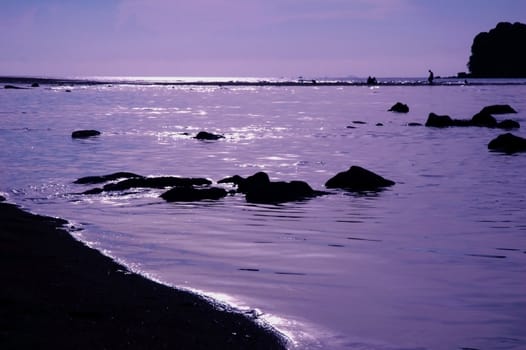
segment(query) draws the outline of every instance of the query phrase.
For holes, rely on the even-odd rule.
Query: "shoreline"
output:
[[[158,81],[153,77],[149,79],[109,77],[93,78],[63,78],[20,76],[0,76],[0,84],[3,88],[20,89],[31,89],[41,85],[66,86],[130,85],[147,86],[208,86],[227,87],[231,86],[250,87],[301,87],[332,86],[336,87],[353,86],[409,86],[413,87],[430,86],[495,85],[526,85],[526,78],[462,78],[450,77],[438,78],[430,85],[426,78],[379,78],[376,84],[367,83],[367,80],[358,78],[350,80],[312,79],[288,80],[276,80],[247,78],[246,80],[200,80],[202,78],[195,78],[195,80],[183,79],[178,79],[170,81]]]
[[[0,348],[11,349],[25,348],[86,349],[143,349],[147,348],[158,349],[172,348],[181,349],[286,349],[285,339],[275,332],[240,313],[220,310],[203,297],[152,281],[141,275],[130,272],[127,268],[71,236],[62,226],[68,222],[64,220],[29,213],[12,204],[6,203],[0,196],[0,276],[3,286],[0,290]]]

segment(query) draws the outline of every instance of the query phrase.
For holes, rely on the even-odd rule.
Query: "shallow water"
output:
[[[31,90],[0,90],[0,165],[1,190],[12,201],[39,213],[64,217],[84,229],[74,234],[133,268],[172,285],[195,289],[250,309],[291,336],[299,349],[456,349],[461,348],[526,349],[526,180],[526,153],[509,156],[487,151],[487,143],[503,131],[476,127],[440,129],[406,126],[410,122],[424,123],[429,112],[468,119],[486,105],[510,103],[519,113],[499,117],[526,123],[526,86],[467,86],[233,87],[138,86],[137,85],[42,87]],[[234,174],[246,176],[262,170],[276,180],[304,180],[319,190],[328,178],[352,165],[360,165],[397,182],[395,186],[380,192],[361,195],[335,190],[329,195],[305,201],[274,205],[251,205],[238,195],[216,201],[185,204],[165,202],[158,197],[162,190],[142,190],[102,195],[76,195],[92,186],[71,184],[78,177],[128,171],[146,175],[170,175],[207,177],[215,181]],[[104,132],[100,137],[86,140],[71,140],[71,130],[93,128]],[[226,138],[215,142],[196,141],[191,136],[202,130],[224,134]],[[398,100],[412,108],[408,114],[386,112]],[[525,137],[523,129],[513,133]]]

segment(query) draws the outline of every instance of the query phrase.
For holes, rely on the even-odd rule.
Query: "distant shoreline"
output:
[[[430,85],[425,78],[378,78],[376,84],[368,84],[366,79],[355,78],[347,80],[317,79],[280,80],[272,79],[244,78],[237,78],[230,80],[226,78],[208,78],[204,80],[200,77],[179,79],[177,77],[166,79],[155,77],[147,78],[131,77],[127,78],[119,77],[81,78],[64,78],[20,76],[0,76],[0,85],[18,88],[30,88],[33,84],[43,85],[66,86],[97,85],[143,85],[166,86],[216,86],[220,87],[227,86],[297,86],[380,86],[447,86],[472,85],[526,85],[526,79],[520,78],[460,78],[454,77],[438,78]]]

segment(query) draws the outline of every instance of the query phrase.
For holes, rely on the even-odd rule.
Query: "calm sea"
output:
[[[165,86],[127,83],[117,84],[57,86],[45,84],[29,90],[0,90],[0,191],[12,201],[34,212],[66,218],[78,229],[72,234],[138,271],[171,285],[205,293],[273,324],[292,339],[293,348],[310,349],[526,349],[526,154],[506,155],[487,151],[487,142],[504,131],[479,127],[438,129],[407,125],[411,122],[424,123],[430,112],[468,119],[488,104],[510,104],[519,113],[504,116],[526,125],[526,85],[380,86],[280,86]],[[206,177],[214,181],[236,174],[247,176],[265,170],[273,180],[302,180],[323,191],[325,180],[353,165],[360,165],[396,182],[395,186],[378,193],[358,194],[338,190],[311,200],[274,205],[248,204],[240,194],[222,200],[191,203],[166,203],[158,197],[162,190],[141,190],[94,195],[77,195],[95,186],[72,184],[79,177],[126,171],[152,176],[164,175]],[[92,139],[73,140],[70,135],[76,129],[99,129],[103,135]],[[226,138],[213,142],[201,142],[191,137],[201,130],[223,134]],[[409,114],[395,114],[386,110],[397,101],[410,105]],[[526,138],[524,129],[512,132]]]

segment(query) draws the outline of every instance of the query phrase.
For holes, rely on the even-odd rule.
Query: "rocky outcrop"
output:
[[[425,124],[426,127],[449,127],[454,125],[454,121],[453,120],[450,116],[446,115],[438,115],[434,113],[430,113]]]
[[[513,129],[517,129],[520,128],[520,124],[516,121],[508,119],[502,121],[497,124],[497,128],[509,130]]]
[[[102,133],[96,130],[78,130],[73,132],[72,133],[71,137],[74,138],[88,138],[96,136],[98,136]]]
[[[496,105],[492,105],[486,106],[481,110],[482,113],[497,114],[508,114],[517,113],[510,105],[506,104],[500,104]]]
[[[234,183],[237,187],[237,192],[244,193],[247,202],[256,203],[281,203],[302,200],[322,195],[328,192],[313,190],[309,184],[303,181],[292,181],[288,182],[280,181],[275,182],[271,181],[267,173],[263,172],[258,172],[246,178],[237,175],[220,180],[218,183]]]
[[[407,113],[409,112],[409,108],[407,104],[404,104],[400,102],[397,102],[396,104],[391,107],[388,111],[390,111],[400,113]]]
[[[4,89],[26,89],[28,88],[16,86],[12,85],[4,85]]]
[[[208,185],[213,184],[210,180],[203,178],[194,178],[174,177],[168,176],[166,177],[154,177],[132,178],[113,183],[108,184],[103,187],[103,191],[121,191],[133,188],[149,188],[160,189],[172,187],[184,187]]]
[[[100,188],[94,188],[81,193],[84,194],[96,194],[104,192],[119,191],[125,191],[134,188],[138,188],[161,189],[173,187],[186,187],[210,185],[213,183],[209,180],[204,178],[196,178],[174,177],[169,176],[165,177],[147,177],[139,176],[135,177],[133,173],[116,173],[100,177],[88,177],[79,179],[74,183],[98,183],[96,182],[88,182],[91,181],[105,182],[105,180],[103,179],[112,177],[117,179],[122,178],[119,174],[128,174],[127,179],[116,182],[109,183]]]
[[[526,77],[526,24],[517,22],[513,24],[506,22],[502,22],[488,32],[480,32],[474,39],[471,48],[471,55],[468,63],[468,67],[473,77],[510,78],[522,78]]]
[[[474,126],[488,127],[492,128],[497,126],[497,120],[490,114],[486,112],[481,111],[473,116],[471,120],[471,124]]]
[[[225,197],[228,193],[225,189],[216,187],[212,187],[198,188],[191,186],[185,186],[183,187],[175,187],[163,193],[160,197],[169,202],[186,202],[206,200],[217,200]]]
[[[217,140],[223,138],[224,138],[224,136],[219,134],[215,134],[204,131],[200,131],[194,138],[200,140]]]
[[[89,176],[80,178],[74,181],[75,184],[95,184],[113,181],[121,179],[136,178],[145,178],[142,176],[134,173],[128,172],[118,172],[99,176]]]
[[[510,154],[518,152],[526,152],[526,139],[518,136],[516,136],[510,133],[500,135],[496,138],[490,141],[488,145],[488,149],[495,151],[502,152]]]
[[[508,129],[520,128],[520,124],[518,122],[508,119],[500,122],[488,112],[494,110],[501,111],[506,109],[499,109],[501,105],[490,106],[485,107],[470,119],[454,119],[447,115],[438,115],[434,113],[430,113],[424,126],[431,127],[451,127],[455,126],[460,127],[476,126],[481,127]],[[502,115],[504,112],[500,112]]]
[[[373,191],[394,185],[396,183],[373,172],[358,166],[351,166],[347,171],[338,173],[324,184],[328,188],[339,188],[354,191]]]

